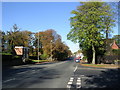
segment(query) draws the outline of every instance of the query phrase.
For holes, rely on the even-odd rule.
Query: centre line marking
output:
[[[76,71],[78,67],[76,66],[74,70],[74,73]]]

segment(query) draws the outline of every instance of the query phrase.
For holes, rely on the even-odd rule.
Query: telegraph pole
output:
[[[51,62],[52,60],[52,39],[51,41]]]
[[[39,31],[38,33],[38,64],[39,62]]]

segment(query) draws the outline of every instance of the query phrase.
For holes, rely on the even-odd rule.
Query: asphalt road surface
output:
[[[77,63],[76,63],[72,60],[66,60],[68,61],[64,61],[53,63],[48,63],[33,65],[27,65],[15,66],[11,68],[7,69],[3,69],[2,80],[2,87],[3,89],[10,88],[47,88],[66,88],[70,90],[71,89],[76,89],[93,88],[119,88],[119,87],[120,69],[108,69],[96,68],[84,67]]]

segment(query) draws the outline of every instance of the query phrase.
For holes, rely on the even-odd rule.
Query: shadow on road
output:
[[[17,73],[20,73],[28,71],[35,70],[39,70],[45,68],[43,67],[28,67],[30,68],[26,67],[21,67],[23,68],[13,68],[3,69],[2,71],[2,75],[3,77],[2,78],[3,80],[8,77],[13,77],[11,76],[15,77],[13,76],[17,75]],[[24,73],[24,74],[25,74],[26,73]]]
[[[120,78],[120,69],[109,69],[106,71],[102,71],[102,72],[99,76],[91,75],[86,76],[91,78],[93,79],[87,79],[85,80],[86,84],[92,84],[97,86],[97,88],[119,88],[120,86],[119,87],[120,81],[119,82]]]
[[[3,76],[2,79],[3,83],[2,84],[4,89],[7,88],[26,88],[32,85],[39,84],[38,86],[46,80],[58,78],[60,77],[60,72],[59,72],[54,69],[44,69],[44,67],[24,67],[20,68],[15,68],[9,69],[5,71],[3,71],[2,76]],[[12,79],[14,78],[15,79],[7,82],[4,82],[11,79]]]

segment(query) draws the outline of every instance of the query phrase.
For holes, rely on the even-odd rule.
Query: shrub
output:
[[[43,60],[47,59],[48,57],[49,56],[45,53],[43,54],[39,57]]]
[[[17,59],[21,57],[16,55],[11,58],[13,59]]]
[[[85,55],[82,60],[84,61],[88,59],[87,58]]]
[[[113,49],[112,51],[114,55],[119,55],[120,53],[120,49],[115,50],[117,49]]]

